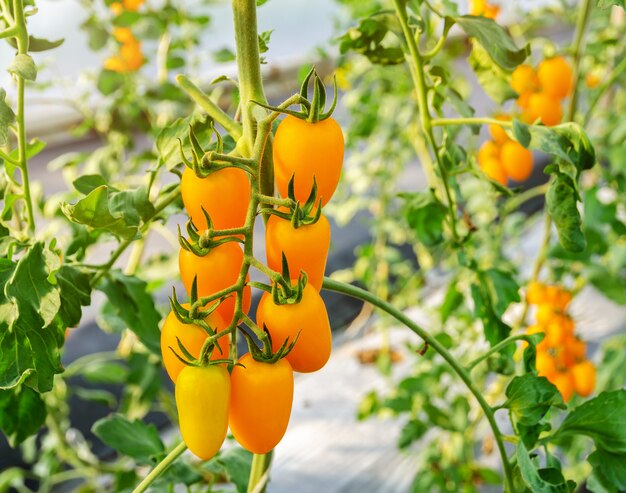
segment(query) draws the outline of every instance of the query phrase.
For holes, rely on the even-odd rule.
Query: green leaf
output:
[[[56,278],[60,289],[60,300],[61,302],[58,314],[66,327],[77,327],[81,319],[82,313],[81,306],[90,306],[91,300],[91,285],[90,287],[91,276],[71,266],[63,265],[56,274]]]
[[[532,493],[570,493],[570,487],[565,481],[561,473],[556,468],[542,469],[538,469],[530,458],[528,450],[521,441],[518,445],[516,454],[518,466],[524,481]]]
[[[471,292],[474,303],[474,314],[482,321],[484,330],[485,336],[492,347],[509,336],[511,329],[508,325],[503,322],[496,312],[495,305],[501,303],[496,299],[497,293],[494,292],[492,282],[483,271],[477,271],[477,281],[471,285]],[[514,350],[514,345],[509,345],[500,352],[508,359],[512,357]]]
[[[491,268],[484,271],[486,287],[487,285],[493,301],[493,307],[496,314],[501,317],[511,303],[520,301],[519,286],[512,273],[494,268]]]
[[[395,14],[387,12],[381,12],[361,20],[358,26],[350,29],[340,39],[340,50],[342,54],[352,51],[364,55],[373,63],[383,65],[394,65],[403,63],[405,58],[399,39],[392,37],[391,33],[402,33]]]
[[[80,27],[87,33],[88,43],[90,49],[97,52],[105,46],[110,38],[109,32],[103,27],[102,22],[98,17],[94,15],[86,19]]]
[[[125,275],[119,271],[114,270],[100,282],[98,288],[106,294],[113,309],[113,316],[124,323],[128,328],[136,334],[141,342],[150,350],[156,354],[160,354],[160,332],[158,327],[161,317],[155,307],[153,298],[147,291],[147,284],[136,277]]]
[[[590,454],[587,459],[592,466],[595,474],[601,481],[602,484],[611,486],[617,491],[626,491],[626,454],[615,454],[599,449]]]
[[[403,427],[398,438],[397,447],[401,449],[407,448],[410,445],[415,441],[420,439],[429,429],[427,425],[421,421],[414,419],[410,419]]]
[[[125,417],[119,414],[114,414],[96,422],[92,428],[93,433],[104,443],[114,449],[122,455],[129,456],[140,462],[146,463],[150,463],[150,458],[163,452],[165,448],[159,436],[158,429],[152,424],[146,424],[139,420],[130,421]]]
[[[135,190],[125,191],[118,191],[107,186],[103,185],[94,189],[85,197],[74,204],[62,203],[61,208],[65,215],[73,222],[87,226],[92,229],[108,232],[120,238],[130,238],[136,235],[142,220],[149,218],[154,213],[154,208],[148,197],[146,187],[141,187]],[[79,187],[86,184],[79,183]]]
[[[76,190],[85,195],[87,195],[97,188],[107,185],[107,181],[100,175],[83,175],[78,178],[72,183]]]
[[[513,378],[507,387],[505,392],[507,399],[502,407],[508,409],[515,418],[517,422],[527,426],[531,426],[537,424],[545,415],[552,406],[565,408],[562,398],[556,387],[543,377],[538,377],[532,374],[526,374],[522,376],[517,376]]]
[[[79,374],[91,383],[120,384],[125,382],[129,373],[127,368],[118,363],[110,361],[96,361],[86,366],[79,371]]]
[[[510,74],[495,63],[483,46],[478,43],[473,43],[471,52],[468,61],[478,80],[485,93],[492,99],[498,103],[503,103],[509,99],[515,98],[517,95],[511,87],[508,79]]]
[[[8,135],[9,137],[9,126],[13,124],[16,118],[14,113],[11,107],[7,104],[6,99],[6,91],[0,87],[0,146],[5,147],[9,142]]]
[[[457,281],[455,278],[449,285],[443,302],[441,306],[441,313],[442,323],[445,323],[449,317],[462,303],[464,298],[462,293],[458,290],[457,285]]]
[[[101,70],[98,77],[97,83],[97,87],[100,92],[104,95],[109,95],[113,93],[119,89],[124,86],[125,80],[124,75],[113,71],[107,70]]]
[[[38,432],[44,423],[47,413],[45,404],[39,394],[34,389],[21,385],[13,389],[7,390],[0,390],[0,427],[8,439],[11,446],[15,447],[21,443],[30,436]]]
[[[208,118],[202,119],[197,115],[192,115],[185,118],[179,118],[162,130],[157,137],[156,142],[156,146],[159,156],[159,165],[164,166],[169,170],[182,163],[180,152],[180,145],[178,139],[182,141],[185,154],[187,158],[191,158],[192,147],[189,138],[189,125],[192,125],[194,133],[199,142],[201,147],[206,151],[210,150],[215,144],[209,145],[211,141],[210,121]],[[226,139],[224,139],[224,152],[228,152],[226,145]]]
[[[618,6],[622,8],[622,9],[626,9],[626,4],[625,0],[598,0],[597,3],[598,8],[603,9],[607,9],[612,7],[613,6]]]
[[[20,77],[26,80],[35,81],[37,74],[37,69],[34,61],[30,55],[26,54],[17,54],[7,69],[7,71],[10,73]]]
[[[584,129],[578,124],[570,122],[550,127],[538,125],[528,125],[518,120],[513,120],[513,132],[516,140],[525,147],[543,151],[573,165],[580,171],[592,168],[596,161],[594,148]],[[561,168],[561,172],[567,171]]]
[[[585,402],[570,412],[553,437],[558,438],[570,435],[586,435],[593,439],[597,448],[615,454],[626,454],[626,389],[609,392],[604,392],[596,397]]]
[[[229,480],[235,485],[238,493],[246,493],[249,479],[252,460],[252,454],[243,448],[237,447],[226,450],[226,451],[217,457],[217,462],[223,466],[226,469]]]
[[[215,62],[220,63],[224,63],[233,61],[237,58],[233,50],[225,47],[218,50],[213,53],[213,58]]]
[[[28,52],[40,52],[50,50],[55,48],[63,44],[64,40],[63,38],[53,41],[41,38],[37,38],[33,36],[29,36],[29,41]],[[17,48],[17,43],[14,37],[7,40],[9,44],[15,48]]]
[[[259,53],[264,54],[262,53],[266,53],[269,49],[269,45],[272,33],[274,32],[273,28],[272,30],[268,30],[263,32],[258,35],[259,49]]]
[[[81,387],[73,387],[74,395],[85,401],[97,403],[110,408],[114,408],[117,403],[117,399],[113,393],[102,389],[92,389]]]
[[[52,389],[53,375],[61,372],[59,347],[63,342],[63,332],[53,323],[61,307],[60,290],[55,275],[61,262],[57,255],[45,248],[41,242],[37,242],[25,252],[13,268],[0,273],[0,286],[3,286],[4,298],[0,303],[0,389],[12,388],[27,379],[27,384],[41,393]]]
[[[558,232],[560,244],[565,250],[573,252],[581,252],[585,250],[586,246],[586,240],[582,228],[582,220],[577,207],[578,195],[575,185],[571,177],[559,172],[551,183],[546,196],[546,202],[549,213],[553,220]]]
[[[530,49],[528,45],[522,48],[518,48],[511,37],[503,27],[492,20],[481,16],[474,16],[466,15],[455,18],[456,23],[463,29],[468,36],[473,38],[485,49],[496,64],[508,71],[512,71],[527,58],[530,53]]]
[[[432,191],[409,193],[402,193],[398,195],[405,200],[404,209],[404,214],[407,220],[409,226],[414,232],[418,240],[427,246],[433,246],[443,241],[443,224],[447,213],[447,209],[436,197]]]

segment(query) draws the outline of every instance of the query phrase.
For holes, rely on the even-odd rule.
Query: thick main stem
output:
[[[22,177],[22,185],[28,220],[28,228],[31,233],[35,231],[35,224],[30,186],[28,167],[25,121],[24,107],[25,105],[25,81],[21,75],[17,74],[17,115],[18,161]],[[18,51],[18,55],[26,55],[28,51],[29,42],[24,13],[24,6],[22,0],[14,0],[15,27],[18,31],[16,36]]]
[[[496,422],[494,412],[484,398],[480,390],[474,384],[468,372],[444,346],[434,337],[399,310],[389,303],[382,300],[367,291],[357,287],[324,277],[323,288],[332,291],[342,293],[372,304],[386,312],[414,332],[439,354],[440,354],[464,383],[477,400],[485,415],[491,428],[500,453],[509,493],[514,493],[512,469],[509,461],[500,430]]]

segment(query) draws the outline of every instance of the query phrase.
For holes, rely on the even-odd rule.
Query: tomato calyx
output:
[[[309,196],[303,206],[295,197],[295,173],[291,178],[288,185],[288,200],[287,211],[279,209],[269,208],[262,209],[260,213],[274,215],[291,222],[292,228],[297,229],[300,227],[315,224],[320,219],[322,211],[322,199],[317,200],[318,189],[315,177],[313,177],[313,185]]]
[[[277,351],[272,351],[272,342],[271,335],[265,325],[264,326],[262,332],[262,336],[258,336],[262,344],[262,348],[259,348],[251,336],[241,326],[239,329],[245,338],[251,355],[254,360],[259,362],[272,364],[287,356],[294,347],[300,335],[299,331],[291,343],[287,337],[283,343]]]
[[[189,138],[192,148],[192,156],[189,160],[185,155],[182,139],[178,138],[179,148],[181,159],[185,166],[193,170],[198,178],[206,178],[211,174],[222,169],[232,167],[241,169],[250,175],[254,175],[253,166],[255,164],[254,160],[241,157],[230,154],[224,154],[224,148],[223,139],[219,133],[215,128],[212,119],[209,123],[209,130],[211,137],[215,135],[216,142],[209,145],[209,150],[204,150],[197,138],[191,124],[189,126]]]
[[[212,351],[216,348],[222,353],[222,349],[219,344],[219,338],[228,333],[230,328],[218,333],[215,328],[211,327],[206,321],[209,315],[214,312],[226,297],[222,297],[206,307],[200,308],[197,302],[197,279],[194,279],[190,299],[190,308],[188,309],[179,303],[174,287],[170,300],[170,304],[172,311],[177,319],[182,323],[188,325],[196,325],[206,332],[208,336],[197,359],[186,348],[178,337],[176,337],[179,353],[173,347],[168,346],[177,359],[186,365],[191,366],[208,366]],[[224,363],[232,364],[231,360],[219,359],[221,360],[214,360],[209,364]]]
[[[205,217],[208,226],[207,230],[200,232],[191,219],[186,222],[186,229],[189,239],[183,236],[179,225],[178,228],[178,238],[181,248],[191,252],[198,257],[204,257],[213,249],[222,244],[233,241],[241,243],[245,242],[242,238],[232,235],[238,233],[239,229],[231,231],[219,230],[214,229],[210,216],[202,206],[202,211]],[[219,239],[214,238],[219,237]]]
[[[308,282],[308,276],[305,271],[300,271],[296,280],[292,279],[290,273],[287,259],[284,252],[282,252],[282,274],[265,268],[264,272],[269,275],[273,285],[251,281],[248,285],[267,292],[271,294],[275,305],[296,304],[300,302],[303,295],[304,289]]]
[[[271,111],[290,115],[310,123],[316,123],[329,118],[335,110],[338,97],[338,92],[336,80],[336,76],[333,76],[333,99],[328,110],[324,112],[327,98],[326,89],[322,80],[317,73],[314,66],[313,66],[303,81],[299,94],[299,103],[301,107],[301,111],[297,111],[273,106],[256,101],[252,102]],[[308,87],[313,77],[313,96],[309,101],[308,97]]]

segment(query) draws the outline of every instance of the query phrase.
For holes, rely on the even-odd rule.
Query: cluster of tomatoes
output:
[[[500,7],[496,5],[492,5],[485,0],[469,0],[469,14],[475,16],[481,16],[492,19],[496,18],[500,11]]]
[[[208,170],[198,166],[201,161],[196,151],[194,165],[188,162],[181,179],[181,195],[190,219],[187,225],[188,238],[181,237],[179,264],[182,281],[192,303],[180,304],[172,297],[172,310],[162,326],[161,347],[165,368],[173,381],[182,437],[190,450],[205,461],[220,449],[228,429],[243,447],[258,455],[272,450],[283,437],[290,419],[294,387],[293,372],[313,372],[322,368],[329,359],[332,345],[330,325],[325,305],[320,295],[330,243],[330,225],[321,210],[337,188],[343,162],[344,142],[341,128],[330,115],[316,112],[313,119],[308,113],[290,112],[277,127],[273,142],[273,156],[276,184],[282,198],[262,196],[258,190],[258,174],[245,166],[223,164]],[[259,213],[269,214],[266,226],[266,266],[252,257],[252,224]],[[253,322],[248,315],[251,297],[251,285],[264,290]],[[249,265],[258,268],[270,277],[271,285],[250,282],[247,272]],[[235,338],[238,328],[245,337],[250,351],[238,359]],[[260,349],[242,324],[254,332],[262,344]],[[219,137],[217,155],[222,156]],[[216,298],[205,304],[203,298]]]
[[[534,282],[529,285],[527,292],[527,300],[529,304],[537,306],[535,317],[537,322],[526,330],[530,334],[545,333],[544,339],[537,345],[536,368],[539,376],[543,376],[556,386],[565,401],[569,401],[574,392],[584,397],[591,394],[595,386],[595,366],[585,357],[586,347],[584,342],[574,334],[574,322],[567,312],[567,308],[572,298],[571,293],[557,286],[544,285],[538,282]]]
[[[522,110],[521,119],[527,123],[533,123],[539,119],[545,126],[553,126],[559,124],[562,118],[561,102],[571,94],[573,83],[573,72],[568,62],[561,56],[556,56],[540,62],[536,70],[531,65],[525,64],[519,65],[513,72],[511,78],[511,86],[519,96],[516,103]]]
[[[525,148],[517,142],[509,138],[503,127],[492,123],[489,127],[491,139],[483,143],[478,152],[477,159],[480,166],[483,171],[489,178],[502,184],[506,185],[509,179],[519,182],[524,181],[531,175],[533,168],[533,157],[532,152]],[[502,120],[510,120],[509,116],[501,115],[496,118]]]
[[[113,27],[113,36],[119,44],[119,49],[118,53],[108,58],[104,63],[104,68],[115,72],[122,73],[134,72],[140,68],[145,62],[141,48],[141,44],[134,36],[131,30],[126,27]],[[144,2],[144,0],[126,0],[110,4],[110,9],[116,17],[125,12],[134,12],[138,10]]]

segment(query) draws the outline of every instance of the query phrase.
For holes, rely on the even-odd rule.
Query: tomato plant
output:
[[[32,470],[13,467],[0,473],[0,490],[45,491],[73,479],[81,491],[157,491],[183,485],[190,491],[207,491],[228,480],[239,493],[266,491],[273,451],[289,431],[296,372],[318,372],[332,357],[331,320],[320,291],[331,291],[364,301],[363,315],[381,334],[375,361],[390,385],[365,395],[358,416],[402,416],[398,445],[419,455],[412,491],[476,491],[491,482],[508,492],[589,490],[616,492],[626,488],[624,335],[593,345],[579,310],[592,292],[623,306],[625,282],[624,76],[624,3],[613,0],[535,8],[504,25],[502,3],[398,0],[337,1],[346,11],[333,78],[305,66],[299,91],[277,104],[269,104],[262,70],[271,32],[258,33],[257,10],[265,1],[232,0],[235,52],[221,50],[215,58],[237,62],[237,76],[206,81],[198,61],[205,60],[210,7],[171,0],[157,6],[142,0],[84,2],[89,48],[103,53],[99,70],[87,72],[73,104],[80,118],[72,133],[93,138],[88,151],[65,154],[50,162],[50,173],[61,170],[68,186],[59,193],[35,165],[45,146],[24,115],[41,67],[35,52],[55,49],[63,42],[33,37],[27,20],[37,12],[32,1],[0,0],[1,36],[16,53],[7,68],[13,85],[0,91],[0,289],[0,429]],[[340,223],[367,221],[372,238],[359,246],[353,268],[324,277],[332,239],[329,217]],[[111,349],[65,361],[86,309],[97,304],[97,323]],[[107,412],[84,433],[72,427],[70,401],[98,402]],[[571,42],[553,41],[541,27],[557,17],[572,34]],[[155,414],[178,430],[164,441],[154,424]],[[393,347],[388,329],[402,327],[407,351]],[[115,450],[115,458],[103,462],[91,440]],[[402,350],[411,363],[393,372],[394,356]],[[262,261],[253,243],[262,233],[266,250]],[[261,295],[255,318],[250,314],[253,293]],[[519,246],[540,237],[530,253]],[[406,310],[420,308],[419,324]],[[178,239],[169,228],[178,221]]]

